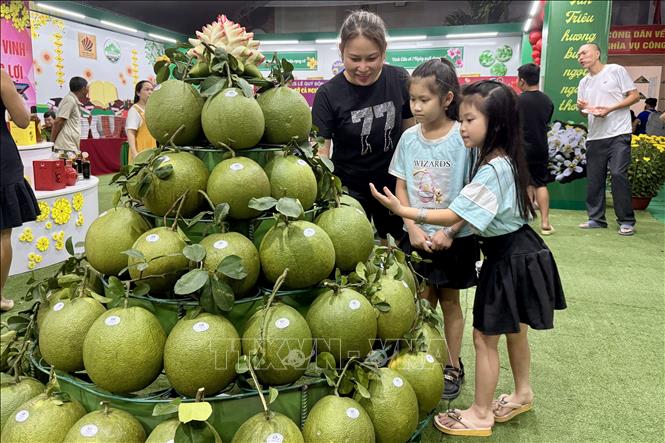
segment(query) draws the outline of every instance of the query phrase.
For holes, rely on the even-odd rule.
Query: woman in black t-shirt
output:
[[[348,189],[350,194],[362,204],[368,216],[373,220],[379,236],[384,239],[389,232],[397,240],[404,235],[401,218],[391,214],[372,197],[369,190],[369,182],[394,189],[396,180],[388,174],[388,167],[401,133],[415,123],[409,107],[409,97],[406,85],[408,73],[405,69],[384,64],[387,44],[385,32],[385,25],[380,17],[367,11],[355,11],[347,17],[340,30],[340,49],[345,69],[319,88],[312,107],[313,121],[326,143],[318,154],[330,156],[332,139],[332,154],[331,159],[335,166],[335,173]]]

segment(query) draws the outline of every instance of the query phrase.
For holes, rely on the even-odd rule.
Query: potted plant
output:
[[[656,196],[665,183],[665,136],[650,136],[642,134],[632,137],[631,146],[631,162],[628,172],[628,177],[631,184],[633,208],[639,210],[646,209],[651,199]]]

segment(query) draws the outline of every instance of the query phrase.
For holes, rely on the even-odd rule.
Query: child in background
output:
[[[447,209],[430,210],[407,207],[384,186],[384,196],[370,184],[372,195],[397,215],[424,223],[452,226],[465,219],[479,234],[479,243],[485,257],[480,275],[473,308],[474,344],[476,355],[474,403],[467,409],[442,412],[435,417],[435,426],[445,434],[468,436],[490,436],[495,422],[505,422],[532,408],[534,394],[529,380],[530,352],[527,336],[527,329],[553,329],[554,310],[566,307],[557,267],[552,254],[542,240],[527,223],[534,210],[527,195],[528,175],[522,147],[520,125],[516,94],[505,84],[494,81],[481,81],[470,85],[463,90],[460,110],[462,137],[467,148],[479,147],[472,180]],[[499,375],[498,342],[502,334],[506,334],[509,359],[515,385],[513,393],[501,395],[493,401]]]
[[[432,209],[443,209],[448,207],[467,182],[472,164],[472,151],[466,148],[461,137],[458,119],[459,85],[454,66],[446,59],[432,59],[416,68],[409,81],[410,109],[419,124],[406,130],[400,139],[388,172],[397,178],[396,196],[404,206]],[[405,217],[404,224],[409,236],[401,246],[408,255],[415,248],[422,257],[432,262],[415,264],[415,270],[426,279],[426,287],[423,296],[435,307],[439,301],[443,312],[445,338],[448,350],[448,360],[444,370],[445,386],[442,399],[454,399],[459,395],[464,376],[464,368],[460,358],[464,321],[459,299],[459,291],[476,285],[475,263],[479,258],[478,245],[469,227],[460,222],[451,227],[444,227],[427,224],[417,224]]]

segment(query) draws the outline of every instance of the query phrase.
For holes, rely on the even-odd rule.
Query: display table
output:
[[[120,155],[122,143],[126,142],[126,138],[103,138],[99,139],[82,139],[80,142],[80,151],[89,153],[89,158],[91,165],[91,174],[96,176],[115,173],[120,170]]]
[[[24,167],[24,176],[28,178],[29,182],[33,185],[34,181],[33,161],[49,159],[54,151],[52,151],[53,143],[51,142],[43,142],[38,144],[23,146],[18,146],[19,153]]]
[[[78,242],[84,241],[87,230],[92,222],[97,218],[99,210],[98,201],[98,185],[99,181],[97,177],[92,177],[87,180],[79,180],[75,186],[71,186],[55,191],[34,191],[42,212],[37,221],[26,223],[20,227],[13,229],[11,239],[13,251],[13,258],[9,274],[14,275],[58,263],[67,259],[68,254],[64,246],[67,238],[71,237],[74,245]]]

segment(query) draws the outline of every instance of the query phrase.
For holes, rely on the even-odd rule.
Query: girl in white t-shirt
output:
[[[153,86],[150,81],[144,80],[137,83],[135,89],[134,105],[128,111],[125,128],[127,135],[127,139],[129,146],[129,162],[131,163],[138,153],[146,149],[152,148],[156,147],[156,142],[148,130],[145,120],[145,109],[148,99],[153,91]]]

